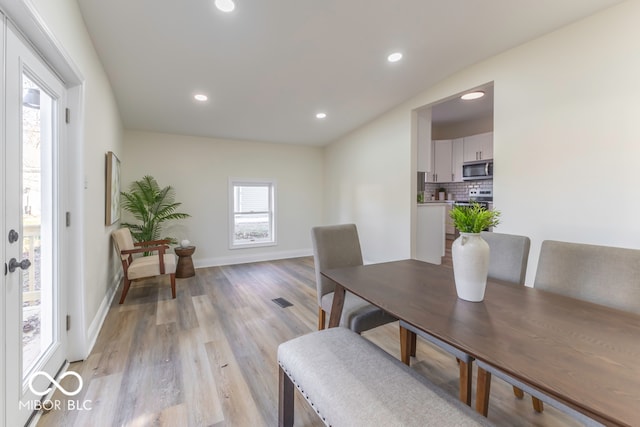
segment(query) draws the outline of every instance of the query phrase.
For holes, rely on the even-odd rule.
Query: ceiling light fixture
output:
[[[394,63],[392,62],[397,62],[401,60],[403,56],[402,53],[398,52],[396,52],[391,54],[387,57],[387,59],[388,61]]]
[[[327,117],[327,114],[323,112],[321,112],[316,114],[316,118],[321,119],[323,119]]]
[[[225,12],[232,12],[235,8],[235,4],[233,0],[215,0],[214,4],[220,11]]]
[[[194,94],[194,99],[198,101],[203,102],[208,100],[208,97],[206,95],[202,94],[196,94],[195,96]]]
[[[462,95],[460,98],[463,100],[473,100],[478,99],[484,96],[486,92],[482,91],[474,91]]]

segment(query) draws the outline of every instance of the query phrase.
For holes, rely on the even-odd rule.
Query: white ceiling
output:
[[[484,92],[484,96],[478,99],[470,100],[462,100],[459,94],[455,94],[450,98],[442,101],[430,106],[432,111],[431,116],[432,126],[454,126],[461,123],[473,121],[481,119],[493,119],[493,82],[473,89]]]
[[[323,145],[336,139],[455,72],[484,59],[619,2],[613,0],[236,0],[236,10],[229,14],[218,11],[210,0],[78,0],[88,29],[113,87],[125,128],[198,136],[274,142]],[[393,64],[386,62],[387,55],[395,51],[403,52],[404,60]],[[210,100],[200,105],[192,99],[196,92],[206,93]],[[319,120],[314,116],[319,110],[327,113],[327,119]]]

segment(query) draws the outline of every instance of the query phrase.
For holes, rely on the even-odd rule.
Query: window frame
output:
[[[277,184],[275,179],[255,179],[229,178],[228,198],[228,239],[229,249],[237,249],[263,247],[273,246],[277,245],[277,236],[276,232],[277,228],[276,191]],[[235,211],[236,202],[235,197],[235,191],[236,187],[253,187],[268,187],[269,191],[269,205],[270,209],[264,213],[268,214],[270,223],[271,235],[269,240],[250,241],[246,242],[240,242],[235,239],[235,235],[236,215],[244,213]],[[252,212],[243,212],[246,214]]]

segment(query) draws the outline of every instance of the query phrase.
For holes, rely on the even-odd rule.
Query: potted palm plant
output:
[[[166,239],[176,244],[176,239],[169,237],[161,237],[163,224],[168,221],[187,218],[191,216],[186,213],[176,212],[181,202],[175,202],[175,190],[170,186],[161,188],[153,176],[146,175],[141,179],[130,184],[128,192],[121,192],[123,209],[131,213],[138,223],[122,223],[121,226],[129,228],[134,239],[139,242]]]
[[[456,228],[460,231],[460,236],[452,243],[452,256],[456,289],[459,298],[469,301],[478,302],[483,300],[485,291],[489,265],[489,246],[480,235],[482,231],[498,225],[500,212],[488,209],[477,203],[470,206],[455,206],[451,209],[450,214]]]

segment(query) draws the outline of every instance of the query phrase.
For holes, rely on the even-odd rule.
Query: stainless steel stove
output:
[[[468,201],[456,201],[454,205],[463,206],[470,206],[474,203],[478,203],[485,208],[489,208],[489,203],[493,203],[493,196],[492,189],[487,189],[471,188],[468,193],[469,199]]]

